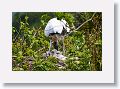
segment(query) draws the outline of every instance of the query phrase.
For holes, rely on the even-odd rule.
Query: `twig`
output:
[[[74,30],[69,33],[68,34],[68,35],[72,33],[73,32],[74,32],[81,28],[83,25],[92,20],[96,13],[97,12],[95,12],[90,19],[87,20]]]
[[[18,56],[14,56],[13,54],[12,58],[16,58]]]
[[[83,25],[92,20],[92,19],[96,13],[97,12],[95,12],[90,19],[87,20],[79,26],[76,30],[80,29]]]

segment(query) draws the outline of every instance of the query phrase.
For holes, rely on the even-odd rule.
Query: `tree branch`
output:
[[[68,35],[72,33],[73,32],[74,32],[81,28],[83,25],[92,20],[96,13],[97,12],[95,12],[90,19],[87,20],[74,30],[69,33],[68,34]]]
[[[79,26],[76,30],[80,29],[83,25],[92,20],[96,13],[97,12],[95,12],[90,19],[87,20]]]

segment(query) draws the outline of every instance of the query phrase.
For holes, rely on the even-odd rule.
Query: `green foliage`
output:
[[[44,29],[47,23],[50,19],[54,17],[58,17],[60,19],[65,19],[69,24],[71,28],[74,27],[72,30],[74,30],[81,24],[90,18],[93,14],[93,12],[84,12],[80,13],[70,12],[72,13],[66,12],[53,12],[35,13],[31,12],[33,13],[25,13],[25,17],[19,20],[18,19],[19,15],[18,13],[14,16],[14,20],[19,21],[19,25],[15,26],[15,23],[13,23],[12,32],[12,69],[15,71],[101,71],[102,69],[102,13],[98,12],[95,15],[92,20],[88,22],[77,31],[70,34],[69,36],[65,37],[65,56],[67,56],[67,60],[61,62],[65,64],[62,68],[59,65],[59,60],[51,56],[47,58],[44,58],[42,54],[49,50],[49,38],[45,37],[44,33]],[[36,18],[40,20],[35,23],[32,23],[31,20],[36,22]],[[59,46],[59,50],[62,51],[62,48],[60,44]],[[24,13],[21,14],[24,15]],[[34,25],[37,24],[39,25]]]

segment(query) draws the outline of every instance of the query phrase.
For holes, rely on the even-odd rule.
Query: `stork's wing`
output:
[[[61,34],[63,29],[63,27],[60,21],[56,19],[51,19],[48,23],[45,28],[45,35],[48,36],[49,36],[50,33],[57,33]]]

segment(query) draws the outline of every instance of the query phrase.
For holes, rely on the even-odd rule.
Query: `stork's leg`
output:
[[[49,52],[50,52],[52,45],[52,40],[50,38],[50,43]]]
[[[62,44],[63,48],[62,46],[63,50],[63,54],[65,54],[65,50],[64,39],[64,35],[62,38],[62,42],[63,46]]]
[[[57,41],[54,41],[53,45],[54,43],[54,47],[58,52],[58,39]]]
[[[58,52],[58,36],[55,34],[53,37],[52,41],[53,40],[54,49],[55,48]]]

